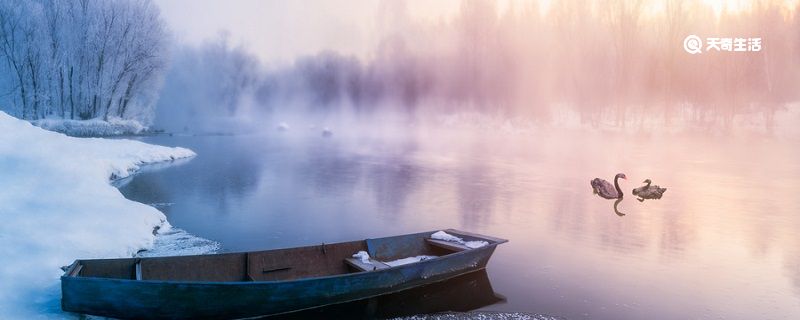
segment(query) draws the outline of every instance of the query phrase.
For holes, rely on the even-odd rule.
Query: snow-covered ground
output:
[[[178,247],[183,248],[186,241],[195,241],[186,235],[171,228],[163,214],[154,207],[128,200],[108,181],[113,178],[124,178],[137,171],[142,165],[195,156],[191,150],[150,145],[137,141],[94,138],[75,138],[44,130],[0,112],[0,222],[0,319],[13,319],[71,317],[60,310],[60,268],[79,258],[131,257],[142,249],[152,248],[156,240],[153,229],[159,226],[160,239],[169,243],[182,242]],[[214,244],[200,243],[209,246]]]
[[[127,120],[114,118],[107,121],[99,119],[81,120],[59,119],[44,119],[31,121],[32,124],[50,131],[54,131],[66,134],[70,136],[83,137],[113,136],[120,135],[129,135],[138,134],[144,132],[148,128],[135,120]]]

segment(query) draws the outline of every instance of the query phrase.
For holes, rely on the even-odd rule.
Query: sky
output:
[[[292,1],[270,0],[155,0],[175,37],[183,43],[196,44],[215,39],[225,30],[233,45],[244,45],[267,65],[280,65],[292,62],[298,56],[315,54],[324,50],[331,50],[367,59],[380,40],[382,32],[381,27],[388,16],[404,10],[406,15],[416,21],[434,22],[451,17],[459,12],[461,0],[345,0],[302,0]],[[700,0],[719,14],[722,10],[737,11],[745,9],[752,4],[752,0]],[[529,1],[538,2],[545,11],[553,0],[497,0],[498,9],[501,13],[511,5],[521,5]],[[799,0],[783,0],[791,6]],[[657,5],[653,10],[659,10]]]
[[[183,43],[196,44],[218,37],[221,30],[226,30],[233,45],[244,45],[267,65],[276,65],[290,62],[298,56],[314,54],[324,50],[332,50],[365,58],[372,52],[379,40],[379,33],[381,0],[350,0],[346,1],[316,0],[283,1],[275,0],[236,0],[228,1],[206,0],[155,0],[174,36]],[[408,1],[406,10],[413,19],[434,20],[449,16],[458,11],[459,0],[439,0],[435,1]]]

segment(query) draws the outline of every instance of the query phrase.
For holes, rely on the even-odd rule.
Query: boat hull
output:
[[[221,282],[190,282],[113,279],[65,276],[61,278],[62,290],[62,308],[66,311],[119,318],[156,319],[207,318],[225,319],[250,317],[283,313],[378,296],[448,279],[485,268],[497,245],[493,243],[484,247],[455,253],[438,258],[381,270],[285,281]]]

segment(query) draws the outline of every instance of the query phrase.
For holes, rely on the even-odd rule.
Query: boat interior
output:
[[[273,250],[249,252],[186,256],[106,259],[78,260],[67,268],[65,276],[136,280],[216,282],[277,281],[337,275],[358,272],[367,272],[391,268],[384,262],[419,256],[442,256],[471,249],[461,243],[430,238],[432,232],[421,233],[383,238]],[[505,242],[505,240],[450,229],[446,232],[460,237],[467,241],[485,241],[490,245]],[[368,261],[353,257],[358,251],[365,251],[369,253]]]

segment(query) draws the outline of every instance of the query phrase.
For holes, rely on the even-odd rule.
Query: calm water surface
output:
[[[701,134],[654,135],[588,131],[542,130],[520,134],[449,130],[418,130],[413,133],[380,136],[336,134],[328,139],[303,130],[232,136],[161,136],[141,138],[146,142],[192,148],[199,156],[176,166],[137,175],[120,189],[130,199],[159,206],[174,226],[220,243],[225,252],[287,247],[377,237],[444,228],[456,228],[510,239],[497,249],[487,269],[489,288],[505,297],[505,301],[487,300],[481,310],[543,313],[575,319],[644,319],[648,318],[753,319],[798,319],[800,313],[800,151],[796,142],[762,137],[714,137]],[[627,194],[615,213],[612,202],[593,195],[588,181],[596,176],[610,180],[619,171],[630,177],[621,183]],[[662,200],[638,202],[629,192],[647,178],[669,189]]]

